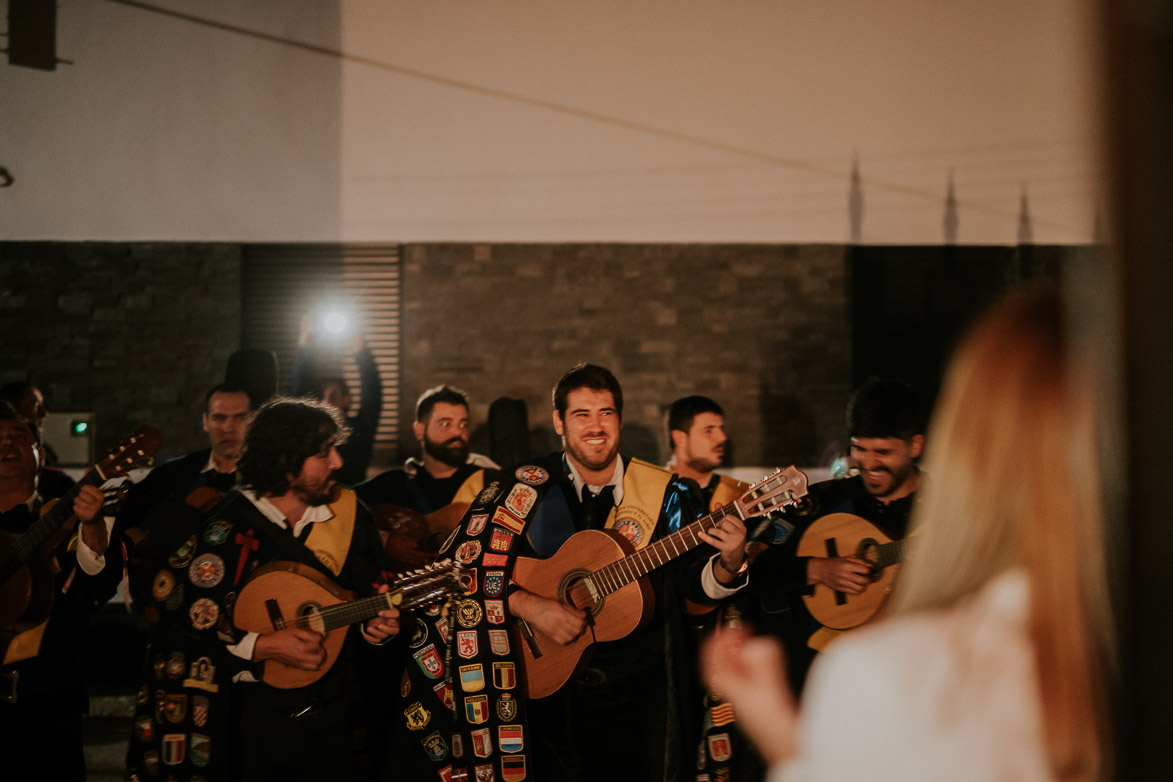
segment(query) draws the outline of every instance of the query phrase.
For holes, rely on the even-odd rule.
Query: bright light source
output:
[[[326,315],[323,320],[323,328],[330,333],[339,334],[345,331],[347,327],[347,320],[346,316],[338,312],[331,312]]]
[[[70,427],[70,431],[73,436],[84,436],[88,430],[88,423],[83,420],[72,420]]]

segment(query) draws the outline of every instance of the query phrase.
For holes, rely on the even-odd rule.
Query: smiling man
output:
[[[805,529],[821,517],[834,513],[853,514],[881,528],[893,541],[904,538],[921,476],[916,463],[924,449],[924,410],[918,394],[906,382],[889,378],[871,378],[855,391],[848,404],[845,419],[850,445],[849,460],[855,475],[811,485],[807,504],[786,518],[796,527],[785,543],[761,553],[752,566],[750,592],[757,615],[749,618],[759,629],[780,636],[787,646],[788,666],[793,686],[800,688],[815,651],[808,646],[812,638],[827,638],[827,631],[814,635],[820,626],[810,615],[800,597],[820,583],[846,595],[860,595],[871,585],[869,562],[855,555],[798,557],[795,549]]]
[[[558,552],[586,570],[608,564],[578,549],[571,536],[585,530],[604,530],[641,550],[696,519],[702,512],[689,489],[664,468],[619,455],[624,399],[618,380],[606,368],[582,363],[563,375],[554,387],[552,424],[564,447],[546,458],[505,469],[479,494],[445,552],[463,561],[471,570],[470,595],[456,610],[456,639],[453,678],[457,724],[433,737],[407,734],[422,745],[442,777],[465,767],[469,778],[591,780],[684,778],[697,762],[689,710],[697,701],[687,653],[682,652],[684,599],[710,603],[733,594],[743,585],[745,525],[733,517],[701,537],[708,545],[667,555],[645,580],[655,599],[646,610],[646,622],[626,636],[594,644],[588,664],[549,696],[526,700],[519,688],[519,636],[508,635],[509,625],[535,630],[549,650],[592,634],[607,622],[606,612],[589,619],[584,611],[509,581],[517,555],[545,559]],[[413,680],[406,701],[428,695],[436,683],[418,658],[407,666]],[[418,646],[425,650],[436,634],[427,628]],[[462,738],[451,748],[445,742],[453,733]]]

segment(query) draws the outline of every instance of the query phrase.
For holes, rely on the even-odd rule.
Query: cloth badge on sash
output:
[[[441,782],[453,782],[453,778],[452,774],[453,770],[452,766],[448,765],[438,771],[437,773]]]
[[[488,695],[481,695],[479,696],[472,696],[464,698],[466,719],[471,724],[481,724],[487,722],[489,718]]]
[[[522,484],[516,484],[507,496],[503,506],[522,519],[526,518],[530,511],[536,503],[538,496],[537,491],[530,486]]]
[[[485,600],[485,611],[488,623],[499,625],[505,623],[505,619],[504,604],[502,600]]]
[[[458,656],[467,659],[471,659],[477,656],[479,649],[476,630],[460,630],[456,635]]]
[[[163,711],[165,719],[172,724],[177,724],[183,721],[187,715],[188,705],[188,696],[185,694],[167,694]]]
[[[407,707],[403,712],[406,719],[406,725],[408,729],[413,731],[422,730],[431,722],[431,714],[428,710],[424,708],[422,702],[416,701]]]
[[[192,695],[192,712],[194,725],[201,728],[206,725],[210,707],[210,702],[208,697],[200,695]]]
[[[406,669],[401,680],[400,693],[401,698],[406,698],[410,693],[412,688],[412,684],[409,673]]]
[[[494,524],[496,524],[516,534],[520,534],[523,530],[525,526],[525,521],[517,517],[504,508],[500,506],[494,513],[492,520]]]
[[[709,774],[698,774],[696,777],[696,782],[711,782],[711,778]]]
[[[476,504],[483,506],[493,502],[500,493],[501,490],[499,481],[492,481],[489,485],[482,490],[476,499]]]
[[[503,554],[491,554],[486,552],[483,556],[481,562],[486,567],[505,567],[508,562],[508,557]]]
[[[438,731],[430,734],[421,740],[421,743],[430,758],[434,761],[439,761],[444,759],[448,754],[448,746],[441,735]]]
[[[468,628],[472,628],[479,624],[483,617],[483,610],[479,603],[473,600],[463,600],[457,604],[457,619],[459,624],[463,627]]]
[[[178,765],[182,763],[186,756],[186,734],[167,734],[162,737],[161,750],[161,757],[164,765]]]
[[[515,718],[518,710],[518,704],[510,692],[505,692],[497,702],[496,707],[496,711],[498,719],[504,722],[510,722]]]
[[[169,570],[161,570],[156,575],[151,586],[152,595],[156,601],[163,601],[170,595],[176,584],[174,576]]]
[[[193,733],[190,738],[190,745],[191,761],[194,766],[202,768],[207,765],[210,760],[211,754],[211,738],[203,734]]]
[[[478,764],[474,766],[474,776],[475,782],[495,782],[494,768],[492,764]]]
[[[142,759],[143,767],[152,777],[157,776],[159,768],[160,761],[158,752],[154,750],[148,750],[143,753]]]
[[[443,659],[437,651],[434,644],[429,644],[424,648],[417,652],[413,653],[413,657],[425,675],[431,679],[438,679],[444,672],[444,664]]]
[[[461,685],[461,689],[466,692],[477,692],[484,689],[485,685],[485,680],[483,666],[482,664],[471,664],[473,665],[459,666],[459,677]]]
[[[195,535],[191,535],[184,543],[180,545],[168,559],[168,564],[172,567],[176,569],[186,568],[191,562],[194,556],[197,540]]]
[[[643,536],[643,531],[639,524],[635,520],[626,518],[617,522],[614,530],[638,548]]]
[[[509,654],[510,650],[508,631],[501,629],[488,629],[490,649],[493,654],[499,656],[504,656]]]
[[[134,735],[136,739],[145,742],[150,742],[154,735],[154,722],[151,716],[144,714],[136,719],[134,726]]]
[[[732,704],[727,703],[723,703],[710,708],[712,723],[715,726],[723,726],[732,722],[735,720],[733,708]]]
[[[233,526],[231,522],[224,520],[217,520],[208,525],[204,532],[203,537],[204,541],[211,546],[217,546],[223,543],[228,537]]]
[[[185,658],[182,652],[176,651],[171,653],[166,663],[165,670],[167,677],[171,679],[180,679],[186,666]]]
[[[479,541],[475,540],[468,540],[459,545],[455,554],[456,559],[465,565],[471,564],[481,553],[481,545]]]
[[[487,524],[489,518],[487,513],[472,514],[468,523],[466,533],[469,536],[477,536],[482,532]]]
[[[493,682],[496,689],[505,690],[513,689],[516,685],[515,664],[511,662],[493,662],[492,667]]]
[[[464,756],[463,743],[463,739],[460,733],[454,733],[451,737],[451,742],[452,754],[454,758],[461,758]]]
[[[548,472],[544,469],[535,465],[528,465],[518,468],[515,472],[515,477],[524,483],[533,486],[540,485],[546,482],[548,478]]]
[[[489,597],[496,597],[501,595],[504,587],[504,571],[500,570],[485,571],[483,582],[483,590],[485,595]]]
[[[213,627],[219,619],[220,613],[219,606],[209,598],[200,598],[193,603],[189,610],[189,616],[193,627],[197,630],[204,630]]]
[[[449,634],[449,623],[447,617],[443,617],[435,622],[435,627],[438,635],[444,644],[448,644]]]
[[[515,754],[513,755],[505,755],[500,758],[502,770],[502,777],[505,782],[520,782],[526,778],[526,755]]]
[[[488,757],[492,752],[492,742],[489,728],[483,728],[471,732],[471,736],[473,745],[473,752],[475,756],[483,758]]]
[[[731,769],[728,767],[719,767],[714,770],[714,782],[728,782],[731,778]]]
[[[439,699],[446,709],[450,710],[454,709],[454,696],[452,684],[446,680],[433,686],[433,689]]]
[[[218,692],[220,686],[213,683],[216,669],[212,664],[209,657],[204,656],[197,659],[191,664],[189,676],[183,683],[184,687],[200,689],[210,692]]]
[[[490,540],[489,548],[494,551],[501,552],[508,552],[512,545],[514,540],[514,534],[501,529],[495,529]]]
[[[513,753],[520,752],[524,749],[523,730],[521,724],[508,724],[498,726],[498,744],[501,751],[505,753]]]
[[[707,740],[709,749],[709,754],[715,762],[722,762],[728,760],[732,755],[729,734],[727,733],[710,735]]]
[[[453,529],[439,549],[437,554],[444,554],[451,546],[456,539],[459,533],[459,525]]]
[[[412,617],[412,631],[409,637],[409,648],[416,649],[422,647],[427,640],[428,632],[427,627],[423,620],[418,617]]]

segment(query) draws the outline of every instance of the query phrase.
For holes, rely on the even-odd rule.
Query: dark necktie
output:
[[[603,487],[598,495],[592,494],[588,486],[584,485],[582,491],[583,522],[586,529],[602,529],[606,523],[607,517],[613,505],[613,486],[609,485]]]

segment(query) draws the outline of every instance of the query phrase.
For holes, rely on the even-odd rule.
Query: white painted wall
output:
[[[944,239],[945,193],[951,176],[958,204],[958,240],[964,243],[1016,243],[1023,192],[1027,194],[1034,242],[1089,242],[1099,203],[1091,0],[996,0],[967,4],[929,0],[500,0],[172,1],[151,4],[337,52],[338,57],[169,16],[114,0],[61,0],[59,55],[77,62],[50,75],[0,64],[0,161],[18,180],[0,193],[0,238],[420,241],[633,241],[842,242],[850,237],[848,203],[853,156],[859,159],[863,198],[862,242],[939,243]]]

